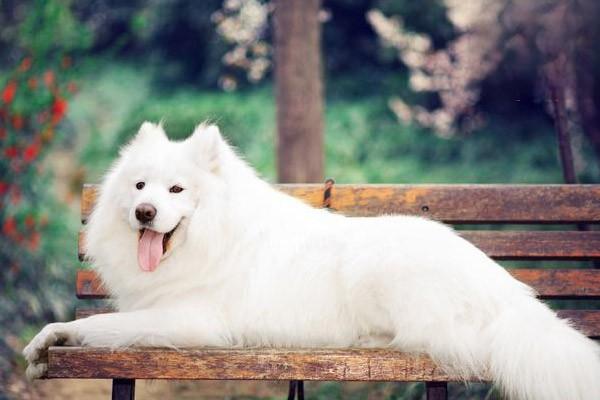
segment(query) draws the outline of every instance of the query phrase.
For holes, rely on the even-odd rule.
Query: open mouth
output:
[[[150,272],[154,271],[160,262],[162,257],[169,249],[170,240],[179,225],[178,223],[174,229],[166,233],[159,232],[146,228],[139,230],[138,249],[138,264],[143,271]]]
[[[174,229],[164,234],[162,234],[163,236],[162,241],[162,245],[163,249],[162,254],[166,253],[168,249],[168,244],[170,239],[175,231],[179,226],[179,224],[177,224]],[[146,228],[143,228],[139,230],[139,239],[140,241],[144,234],[147,230],[152,232],[155,234],[160,234],[160,233],[150,230]]]

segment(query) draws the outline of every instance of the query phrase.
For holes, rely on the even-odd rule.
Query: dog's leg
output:
[[[227,331],[221,318],[207,307],[202,309],[195,304],[193,308],[153,309],[119,313],[100,314],[67,323],[53,323],[46,326],[34,338],[22,352],[28,362],[27,375],[30,379],[38,378],[46,372],[48,347],[59,344],[117,348],[132,346],[158,346],[179,347],[208,346],[223,346],[229,344]]]

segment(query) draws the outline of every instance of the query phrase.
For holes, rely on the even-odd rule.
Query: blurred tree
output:
[[[536,85],[542,84],[546,109],[555,118],[565,117],[564,121],[555,121],[558,132],[566,133],[580,126],[594,148],[600,163],[600,117],[597,111],[599,104],[599,88],[596,82],[600,64],[592,46],[600,37],[597,21],[600,16],[600,3],[592,0],[534,0],[526,2],[507,0],[479,0],[475,1],[441,0],[457,33],[456,37],[440,48],[435,47],[429,34],[415,33],[404,27],[401,17],[387,17],[377,9],[371,10],[368,15],[369,20],[385,44],[395,49],[400,59],[410,72],[410,86],[415,91],[435,94],[440,99],[432,108],[411,104],[398,97],[390,99],[390,106],[401,121],[413,121],[431,128],[440,136],[452,136],[457,130],[470,131],[482,125],[481,105],[493,99],[503,99],[507,88],[518,101],[535,98]],[[518,81],[528,82],[520,92],[516,91]],[[569,158],[566,147],[562,146],[562,159]]]
[[[293,0],[277,0],[275,7],[275,69],[277,112],[277,164],[278,178],[280,182],[321,182],[323,178],[324,155],[323,150],[323,95],[320,46],[320,34],[321,30],[319,18],[321,0],[311,0],[300,2]]]
[[[600,160],[600,85],[598,80],[600,71],[600,54],[597,50],[597,44],[600,39],[600,25],[597,21],[600,17],[600,2],[591,0],[577,0],[572,3],[571,21],[573,45],[571,62],[573,66],[574,86],[576,105],[579,115],[582,128],[590,140],[598,160]]]

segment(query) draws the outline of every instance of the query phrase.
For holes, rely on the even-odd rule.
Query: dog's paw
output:
[[[38,363],[36,364],[29,364],[27,367],[26,371],[26,375],[27,379],[32,380],[37,379],[42,377],[46,374],[47,370],[47,364],[45,363]]]
[[[73,342],[73,336],[67,328],[67,324],[63,323],[53,323],[45,326],[31,341],[24,349],[22,353],[28,364],[26,375],[28,379],[34,379],[42,377],[46,373],[47,369],[48,347],[55,345]]]

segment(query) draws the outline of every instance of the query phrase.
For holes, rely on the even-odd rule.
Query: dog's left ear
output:
[[[223,150],[224,142],[218,127],[215,125],[200,124],[202,125],[197,126],[192,134],[188,139],[192,152],[191,156],[193,157],[196,162],[205,167],[212,172],[217,172],[220,162],[220,157]]]

